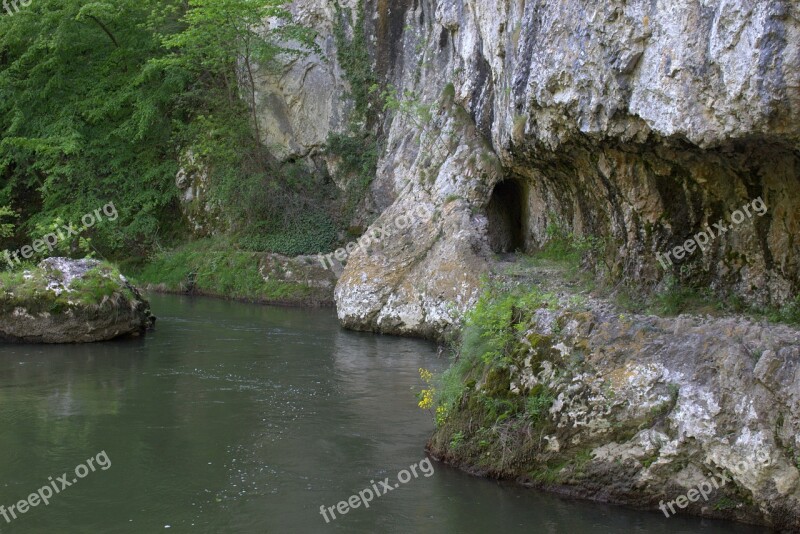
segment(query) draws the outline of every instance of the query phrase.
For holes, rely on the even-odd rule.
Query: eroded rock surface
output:
[[[292,59],[277,69],[273,68],[256,70],[257,86],[258,119],[263,142],[279,160],[302,159],[311,168],[323,174],[328,172],[325,146],[331,133],[343,133],[347,128],[348,118],[353,104],[347,99],[348,87],[342,66],[338,62],[334,27],[338,24],[348,24],[340,20],[333,2],[322,0],[303,0],[290,6],[296,21],[314,29],[318,34],[317,44],[322,52],[322,56],[314,53]],[[345,0],[337,3],[343,8],[355,9],[355,0]]]
[[[444,410],[429,448],[435,456],[474,473],[508,479],[574,496],[615,503],[624,503],[656,511],[672,502],[672,513],[687,513],[766,524],[790,533],[800,529],[800,382],[800,330],[741,319],[682,316],[675,318],[622,314],[606,303],[589,299],[576,300],[564,292],[558,298],[527,315],[518,315],[513,344],[506,353],[509,361],[476,364],[463,378],[463,391]],[[701,486],[707,495],[677,507],[674,500],[688,494],[695,498]]]
[[[443,107],[434,107],[433,118],[398,112],[392,117],[374,191],[375,205],[391,206],[392,213],[405,209],[409,198],[429,203],[445,221],[455,217],[452,200],[469,223],[439,234],[437,245],[420,238],[394,248],[387,264],[396,266],[389,285],[355,286],[374,278],[378,260],[361,255],[350,260],[336,295],[341,318],[350,327],[426,336],[457,317],[474,299],[477,278],[420,282],[419,272],[436,273],[440,264],[460,262],[464,243],[475,243],[466,268],[479,273],[487,268],[491,247],[534,250],[548,242],[548,226],[603,239],[612,277],[634,279],[652,288],[672,278],[734,294],[755,305],[782,304],[800,293],[800,228],[800,7],[792,1],[756,2],[745,0],[651,2],[642,0],[598,2],[426,0],[393,4],[366,2],[378,38],[375,44],[376,69],[413,104],[434,105],[445,97],[464,112],[472,128],[448,128]],[[769,212],[727,229],[704,250],[662,269],[655,254],[670,251],[759,197]],[[520,197],[499,202],[492,196],[497,183],[512,182]],[[472,173],[469,157],[499,161],[497,172]],[[403,30],[393,42],[382,42],[380,28]],[[509,230],[498,226],[518,225],[516,239],[497,238]],[[444,313],[440,295],[446,295],[454,313]],[[442,134],[446,142],[439,145],[424,140]],[[504,213],[519,213],[519,222],[499,217]],[[431,254],[421,257],[425,250],[438,250],[452,255]]]
[[[349,258],[347,266],[337,285],[336,298],[339,317],[344,325],[353,329],[376,330],[384,333],[441,339],[451,330],[459,313],[469,307],[474,298],[482,276],[489,272],[485,259],[491,252],[482,236],[486,233],[486,218],[472,209],[486,194],[488,188],[499,179],[500,166],[492,150],[480,137],[463,109],[444,99],[442,112],[434,118],[438,128],[432,128],[418,139],[406,138],[401,151],[416,151],[414,159],[405,163],[413,168],[431,169],[415,178],[420,182],[408,182],[396,200],[371,227],[367,235],[378,229],[393,228],[397,230],[366,251],[359,250]],[[394,223],[401,217],[409,217],[411,224],[402,230]],[[430,214],[425,217],[413,216],[420,211]]]

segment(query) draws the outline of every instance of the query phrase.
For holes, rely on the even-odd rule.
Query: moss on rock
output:
[[[101,341],[124,336],[139,335],[152,326],[154,321],[148,304],[114,266],[94,260],[71,260],[63,258],[48,258],[33,269],[0,274],[0,338],[14,342],[71,343]]]

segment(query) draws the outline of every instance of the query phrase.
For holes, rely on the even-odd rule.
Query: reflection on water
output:
[[[113,465],[106,471],[97,471],[53,498],[49,506],[34,508],[7,526],[0,517],[0,532],[108,532],[135,533],[161,531],[263,533],[268,532],[544,532],[750,533],[761,530],[683,517],[667,519],[659,512],[648,513],[570,500],[471,477],[436,463],[433,477],[420,477],[327,525],[319,512],[320,505],[333,506],[360,490],[424,458],[423,446],[432,429],[431,417],[417,408],[418,367],[441,370],[445,364],[427,342],[342,331],[331,310],[299,310],[174,297],[152,296],[153,309],[159,318],[157,331],[144,339],[82,346],[0,346],[0,504],[12,505],[65,471],[105,449]]]

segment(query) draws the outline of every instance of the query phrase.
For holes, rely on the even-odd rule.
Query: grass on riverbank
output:
[[[590,458],[588,443],[570,447],[565,430],[557,428],[549,412],[557,396],[549,381],[544,380],[529,388],[520,383],[523,368],[533,377],[549,370],[568,383],[574,374],[583,372],[581,358],[565,358],[554,346],[565,317],[579,317],[582,312],[570,309],[565,316],[558,316],[556,328],[551,336],[534,331],[538,312],[558,314],[560,307],[557,297],[525,282],[494,282],[487,283],[477,304],[466,316],[461,339],[453,346],[455,358],[450,368],[433,382],[436,430],[428,444],[429,450],[437,456],[477,473],[501,478],[528,479],[533,483],[544,485],[561,481],[563,467],[579,472]],[[555,435],[564,444],[558,452],[548,451],[543,437]],[[622,436],[641,421],[636,420],[614,429],[614,435]]]
[[[137,285],[158,291],[173,293],[187,293],[266,303],[301,304],[321,304],[325,299],[303,280],[288,281],[265,278],[261,273],[264,254],[239,250],[223,238],[212,238],[192,242],[176,249],[159,253],[146,264],[130,265],[128,269]]]

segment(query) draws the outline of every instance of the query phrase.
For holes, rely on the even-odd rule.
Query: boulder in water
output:
[[[104,341],[121,337],[138,336],[154,326],[155,318],[151,315],[149,304],[134,286],[110,264],[91,259],[75,260],[64,258],[47,258],[34,269],[0,275],[0,339],[11,342],[32,343],[80,343]]]

